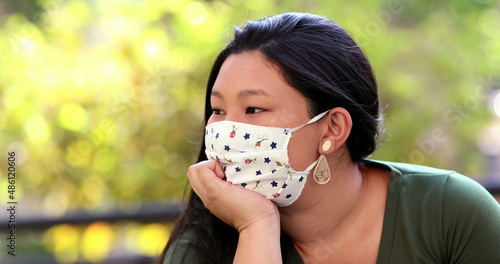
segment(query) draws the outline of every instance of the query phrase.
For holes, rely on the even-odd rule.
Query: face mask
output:
[[[288,146],[292,133],[307,125],[315,122],[322,118],[328,111],[315,117],[305,124],[294,128],[283,128],[260,126],[229,121],[219,121],[206,126],[205,137],[206,154],[209,159],[218,160],[223,168],[227,181],[231,183],[256,192],[271,200],[281,207],[290,205],[299,197],[306,182],[309,171],[316,165],[317,161],[308,166],[305,171],[296,171],[291,168],[288,155]]]

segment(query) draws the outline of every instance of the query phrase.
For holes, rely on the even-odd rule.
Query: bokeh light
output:
[[[76,262],[79,256],[79,242],[81,235],[81,230],[74,226],[65,224],[53,227],[46,232],[44,238],[45,246],[54,253],[56,259],[61,263],[69,263]]]
[[[83,258],[91,262],[97,263],[102,261],[106,259],[110,251],[113,241],[114,232],[112,226],[105,222],[95,222],[88,226],[83,233],[81,242],[81,246]]]

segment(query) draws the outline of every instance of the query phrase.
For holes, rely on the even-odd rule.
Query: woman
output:
[[[197,162],[188,169],[188,176],[193,189],[187,206],[173,232],[161,259],[163,263],[500,263],[500,206],[482,187],[466,177],[453,172],[405,164],[373,161],[364,159],[375,150],[380,116],[376,82],[369,62],[357,45],[341,27],[324,18],[313,14],[287,13],[247,23],[243,29],[236,29],[235,38],[217,57],[208,81],[205,114],[205,140]]]

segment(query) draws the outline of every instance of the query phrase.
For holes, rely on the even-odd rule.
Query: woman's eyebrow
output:
[[[259,95],[265,96],[269,96],[269,94],[265,91],[261,89],[254,89],[252,90],[243,90],[238,92],[237,95],[238,98],[246,97],[250,96]]]
[[[251,89],[247,90],[238,91],[237,96],[239,98],[257,95],[268,96],[269,96],[269,93],[264,90],[260,89]],[[220,92],[216,91],[212,91],[211,94],[211,96],[218,97],[222,99],[223,97],[223,96]]]
[[[223,97],[221,93],[217,91],[211,91],[211,96],[218,97],[222,99]]]
[[[246,90],[240,91],[235,95],[239,98],[240,98],[257,95],[269,96],[269,93],[261,89],[254,89],[250,90]],[[212,96],[218,97],[222,99],[224,96],[218,91],[213,91],[209,94]]]

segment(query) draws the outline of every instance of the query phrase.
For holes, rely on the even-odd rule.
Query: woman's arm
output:
[[[280,221],[277,206],[268,199],[255,192],[231,184],[223,180],[224,174],[222,169],[217,161],[210,160],[201,162],[193,165],[188,169],[188,176],[193,189],[203,202],[207,209],[223,221],[237,230],[240,234],[237,248],[234,263],[281,263],[280,236]]]

